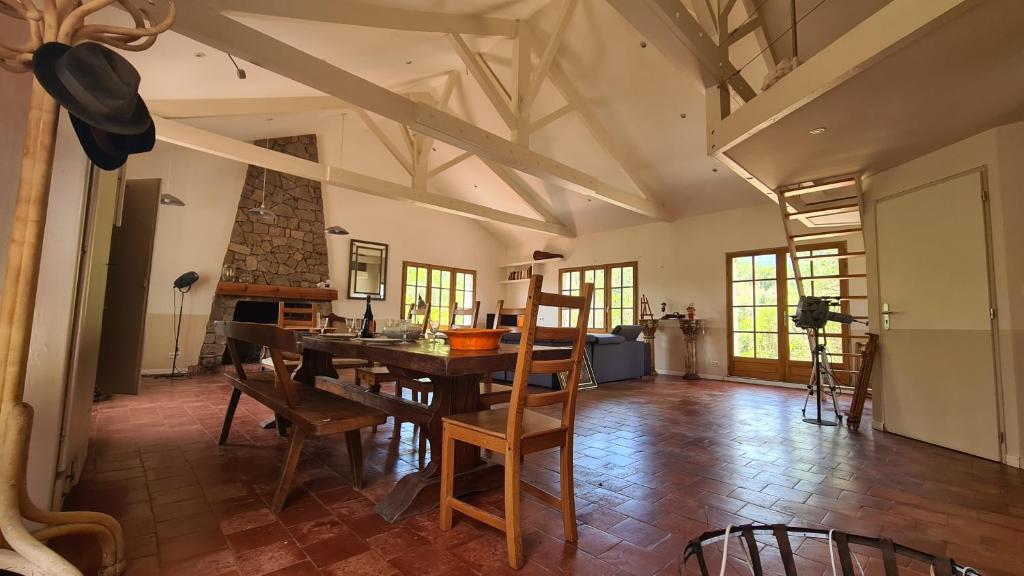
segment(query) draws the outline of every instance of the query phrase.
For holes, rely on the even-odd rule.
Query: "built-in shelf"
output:
[[[525,266],[548,263],[549,262],[557,262],[564,261],[564,258],[550,258],[552,259],[538,260],[534,260],[505,264],[501,265],[501,267],[506,268],[518,267]]]
[[[509,280],[500,281],[500,283],[505,284],[527,283],[530,282],[530,278],[525,278],[521,279]]]

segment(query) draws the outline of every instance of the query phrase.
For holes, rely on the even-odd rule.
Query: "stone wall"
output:
[[[260,205],[263,188],[264,168],[249,165],[240,197],[230,240],[223,264],[232,268],[237,282],[252,284],[300,287],[313,287],[329,277],[321,183],[272,171],[266,173],[266,207],[277,217],[272,221],[264,220],[247,211]],[[232,320],[238,297],[215,296],[199,361],[200,370],[215,370],[221,363],[225,347],[223,340],[215,335],[214,323],[219,320]],[[318,160],[316,135],[304,135],[269,140],[269,149],[312,161]],[[318,303],[321,313],[330,312],[330,303]],[[257,141],[256,145],[267,146],[267,141]],[[262,298],[246,297],[250,300],[270,300]]]

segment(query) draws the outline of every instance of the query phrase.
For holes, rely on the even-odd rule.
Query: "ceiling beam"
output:
[[[760,15],[755,15],[754,17],[750,18],[731,32],[729,34],[727,40],[728,45],[732,45],[745,37],[749,34],[757,30],[761,29],[762,23]]]
[[[428,178],[432,178],[437,175],[474,156],[474,155],[468,152],[463,152],[436,167],[428,171]]]
[[[458,33],[482,36],[515,37],[518,28],[516,20],[469,14],[454,14],[378,6],[369,3],[339,0],[212,0],[223,11],[322,22],[398,30],[425,32]]]
[[[684,6],[677,0],[607,0],[619,13],[665,55],[679,67],[689,69],[691,58],[695,57],[701,65],[705,86],[710,87],[719,85],[726,81],[745,102],[753,99],[756,93],[728,59],[728,54],[713,41],[710,35]]]
[[[533,41],[531,27],[523,25],[520,29],[519,35],[514,39],[512,65],[512,87],[511,94],[512,110],[515,117],[515,124],[512,128],[510,138],[515,142],[529,148],[529,117],[530,109],[526,102],[526,97],[530,84],[531,57],[530,52]]]
[[[454,49],[466,66],[469,72],[478,83],[488,99],[510,129],[514,129],[517,125],[516,118],[509,101],[496,84],[488,75],[478,57],[469,47],[461,35],[455,33],[448,35]]]
[[[264,168],[379,197],[401,201],[436,210],[480,220],[499,223],[537,231],[552,235],[573,237],[574,233],[561,224],[545,222],[498,210],[439,194],[418,190],[408,186],[342,169],[335,166],[303,159],[193,127],[183,123],[154,116],[157,138],[161,141],[247,164],[259,166]]]
[[[331,96],[310,96],[306,97],[229,98],[197,99],[161,99],[147,100],[147,106],[152,113],[168,118],[195,118],[282,114],[287,113],[291,114],[311,111],[348,109],[353,107],[346,102]]]
[[[178,14],[173,30],[204,44],[233,54],[261,67],[380,115],[459,148],[559,185],[569,190],[657,219],[667,219],[667,212],[663,206],[607,183],[581,171],[489,132],[451,114],[406,98],[220,14],[204,0],[177,0]]]
[[[362,121],[385,147],[394,158],[410,176],[414,176],[414,168],[412,162],[403,155],[400,149],[388,135],[383,130],[375,120],[365,111],[357,108],[355,111]]]
[[[453,70],[448,72],[438,104],[439,108],[444,111],[448,111],[451,98],[454,94],[454,90],[459,81],[459,75],[457,71]],[[430,154],[433,148],[434,138],[425,136],[420,150],[416,160],[416,167],[417,173],[426,173]]]
[[[529,129],[531,133],[535,132],[554,122],[575,110],[575,107],[571,104],[566,104],[531,123]]]
[[[553,32],[541,56],[540,61],[534,74],[525,98],[523,106],[528,111],[536,98],[542,86],[559,48],[564,33],[567,28],[576,4],[576,0],[563,0],[555,25]]]
[[[610,133],[604,126],[597,114],[590,109],[585,100],[559,65],[555,64],[549,71],[549,77],[555,87],[572,108],[578,112],[586,127],[593,138],[604,151],[615,160],[641,193],[642,197],[652,199],[651,187],[639,177],[640,169],[628,151],[621,138]]]
[[[561,224],[560,220],[554,213],[548,202],[531,187],[514,171],[488,160],[482,160],[486,165],[539,216],[547,222]]]

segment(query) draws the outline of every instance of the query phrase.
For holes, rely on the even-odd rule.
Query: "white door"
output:
[[[877,201],[876,220],[880,299],[884,311],[888,308],[889,327],[880,328],[880,349],[883,380],[885,429],[895,433],[994,460],[1000,460],[998,404],[993,342],[982,174],[975,171]]]

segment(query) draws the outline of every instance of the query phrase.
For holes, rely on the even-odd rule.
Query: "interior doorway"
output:
[[[140,380],[143,338],[145,326],[150,274],[160,189],[160,179],[127,180],[115,218],[111,241],[97,375],[97,387],[106,394],[137,394]]]
[[[1000,405],[995,363],[996,357],[993,303],[990,278],[989,233],[983,169],[974,171],[927,184],[877,201],[875,208],[878,263],[879,301],[883,309],[880,342],[884,388],[883,409],[885,430],[996,461],[1001,460],[1000,431]]]

